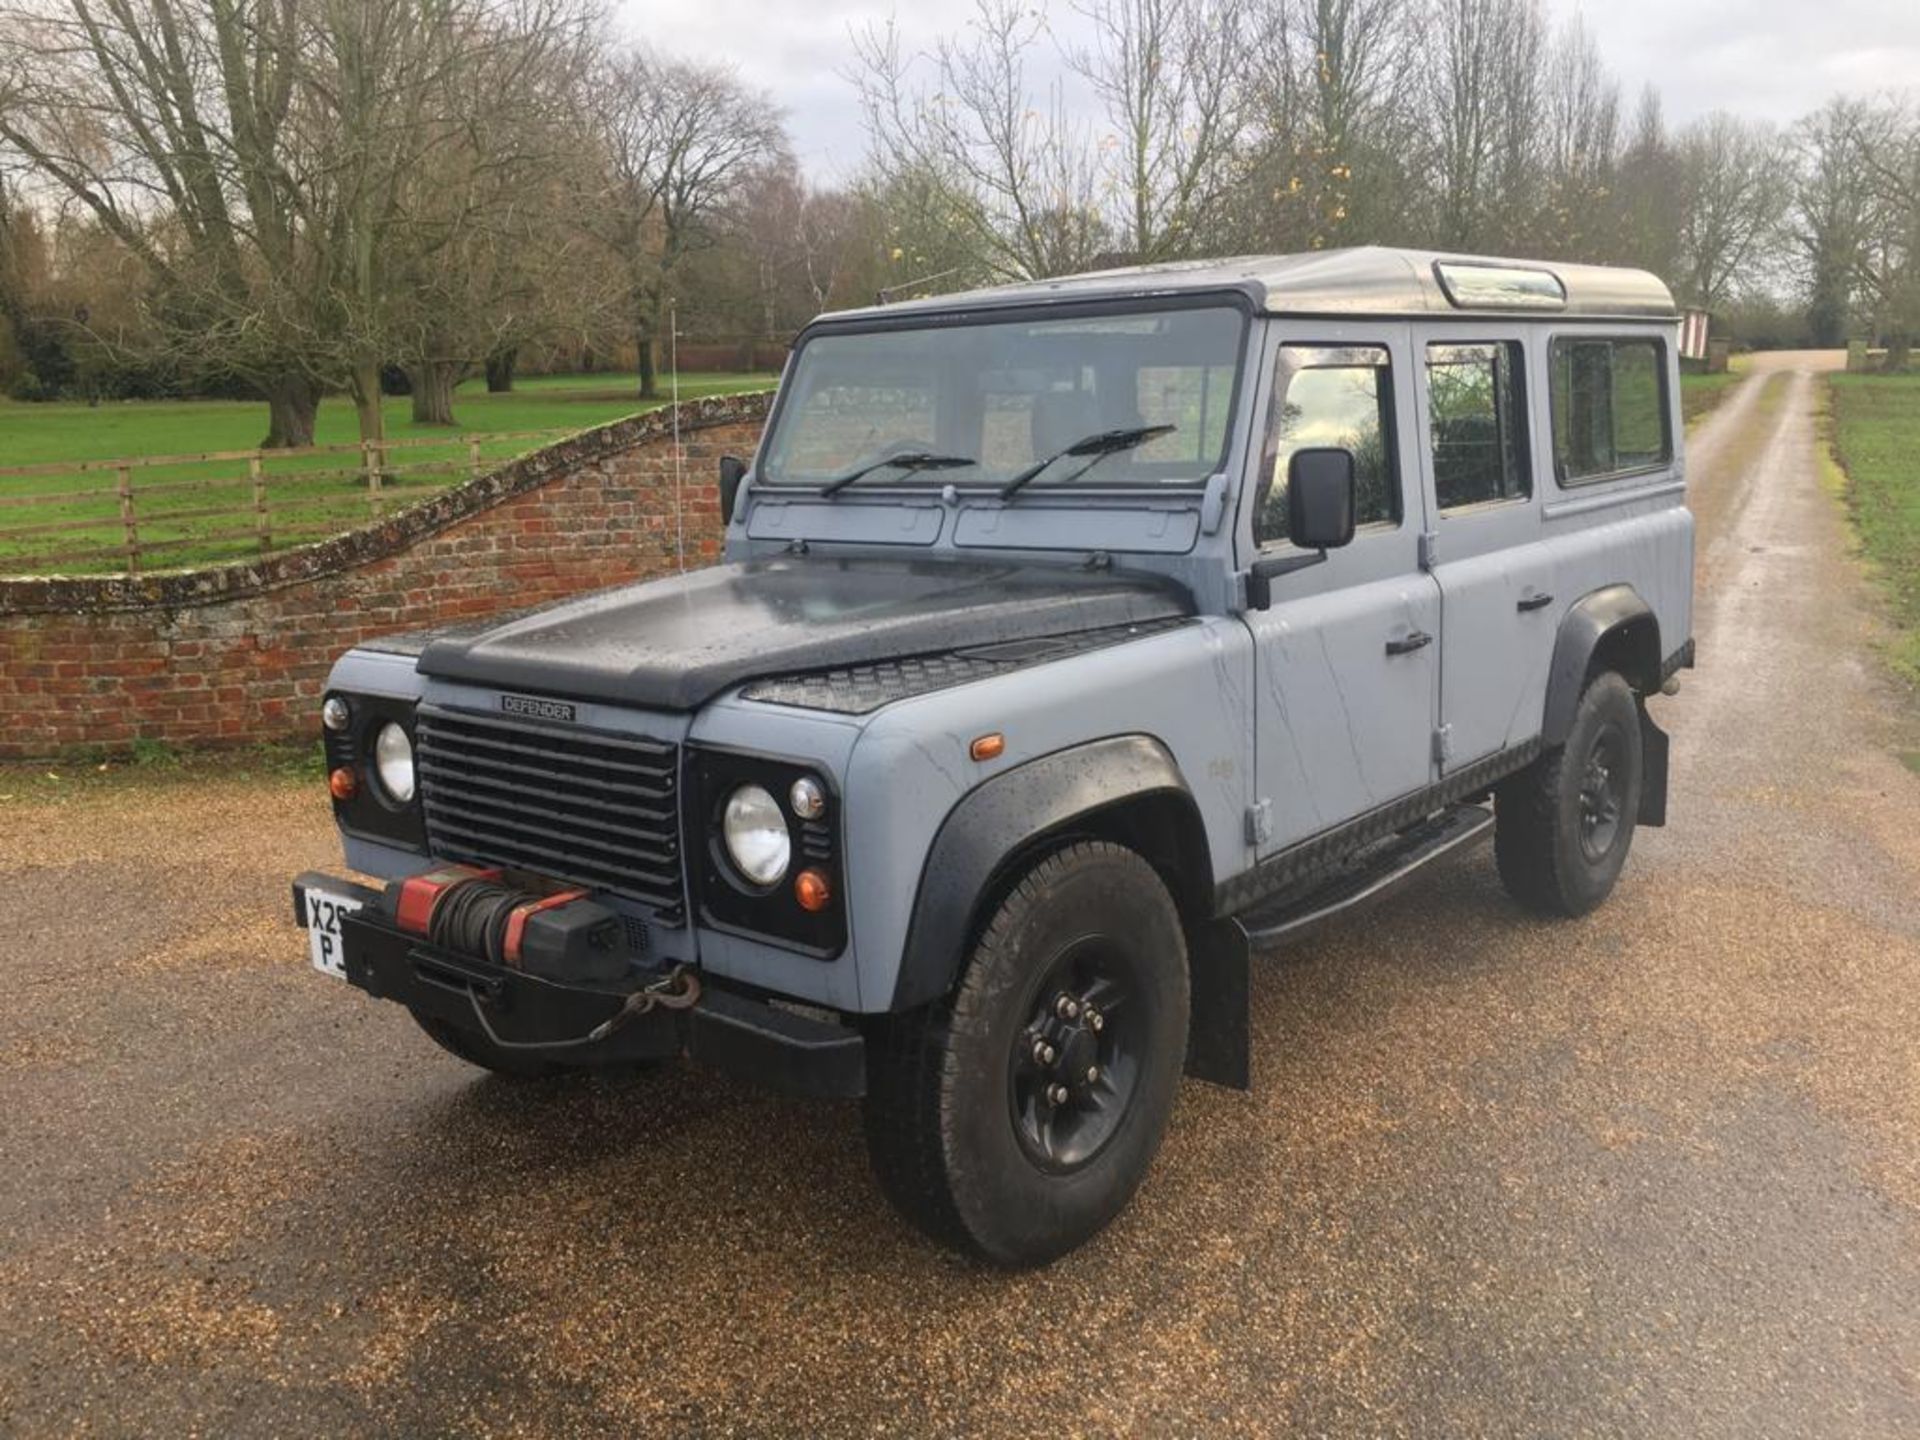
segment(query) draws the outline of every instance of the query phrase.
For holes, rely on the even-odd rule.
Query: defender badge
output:
[[[500,708],[506,713],[543,720],[574,722],[577,718],[576,706],[570,702],[504,693],[500,698]]]

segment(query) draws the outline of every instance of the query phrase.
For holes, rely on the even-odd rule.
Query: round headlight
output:
[[[321,715],[323,725],[328,731],[335,732],[345,731],[351,719],[351,711],[347,701],[336,694],[327,698],[323,704]]]
[[[724,844],[730,860],[742,876],[754,886],[771,886],[783,878],[790,864],[791,842],[786,820],[775,798],[761,786],[749,784],[734,790],[726,802],[722,826]]]
[[[376,736],[373,749],[375,770],[382,787],[390,799],[400,804],[411,803],[415,793],[415,770],[413,746],[403,727],[397,723],[389,722],[381,727]]]

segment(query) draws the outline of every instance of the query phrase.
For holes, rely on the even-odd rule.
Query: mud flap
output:
[[[1190,1013],[1185,1073],[1191,1077],[1237,1090],[1250,1089],[1250,945],[1246,931],[1236,919],[1220,918],[1198,922],[1187,929]]]
[[[1638,704],[1642,750],[1642,786],[1637,821],[1640,826],[1655,827],[1666,824],[1670,737],[1651,719],[1643,700]]]

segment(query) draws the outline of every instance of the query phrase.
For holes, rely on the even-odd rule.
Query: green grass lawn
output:
[[[425,467],[389,480],[395,491],[388,512],[466,477],[471,463],[466,435],[538,432],[537,437],[483,444],[482,460],[495,463],[559,437],[663,404],[639,400],[633,375],[527,376],[512,393],[491,396],[478,378],[462,385],[455,399],[455,428],[414,425],[406,397],[385,404],[390,440],[434,439],[445,444],[394,451],[394,463]],[[251,449],[263,438],[267,416],[263,402],[224,401],[22,404],[0,400],[0,468]],[[0,477],[0,573],[100,573],[125,569],[115,473],[104,469],[77,473]],[[217,540],[213,535],[254,525],[253,496],[244,461],[141,467],[133,472],[139,535],[148,570],[254,556],[262,549],[252,534]],[[268,460],[264,470],[275,548],[310,541],[362,522],[372,514],[365,484],[356,474],[357,456],[347,453]],[[771,375],[682,374],[681,399],[772,387]],[[353,405],[343,397],[331,397],[319,407],[316,444],[355,444],[358,436]],[[92,522],[82,530],[21,530],[81,520]]]
[[[1889,594],[1898,631],[1891,657],[1894,667],[1909,681],[1920,686],[1920,375],[1835,374],[1829,377],[1834,450],[1846,476],[1847,496],[1866,554]]]
[[[1724,399],[1732,387],[1744,379],[1743,375],[1729,371],[1710,374],[1682,373],[1681,378],[1681,397],[1684,423],[1689,427],[1695,425]]]

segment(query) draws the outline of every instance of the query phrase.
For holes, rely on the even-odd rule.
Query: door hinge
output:
[[[1266,843],[1272,836],[1272,804],[1270,799],[1263,798],[1248,807],[1245,813],[1246,843],[1256,846]]]
[[[1430,571],[1434,569],[1439,562],[1438,544],[1439,538],[1437,531],[1425,531],[1419,535],[1418,554],[1420,568]]]
[[[1433,759],[1438,763],[1443,765],[1453,757],[1452,726],[1448,724],[1437,727],[1433,732],[1432,741]]]

